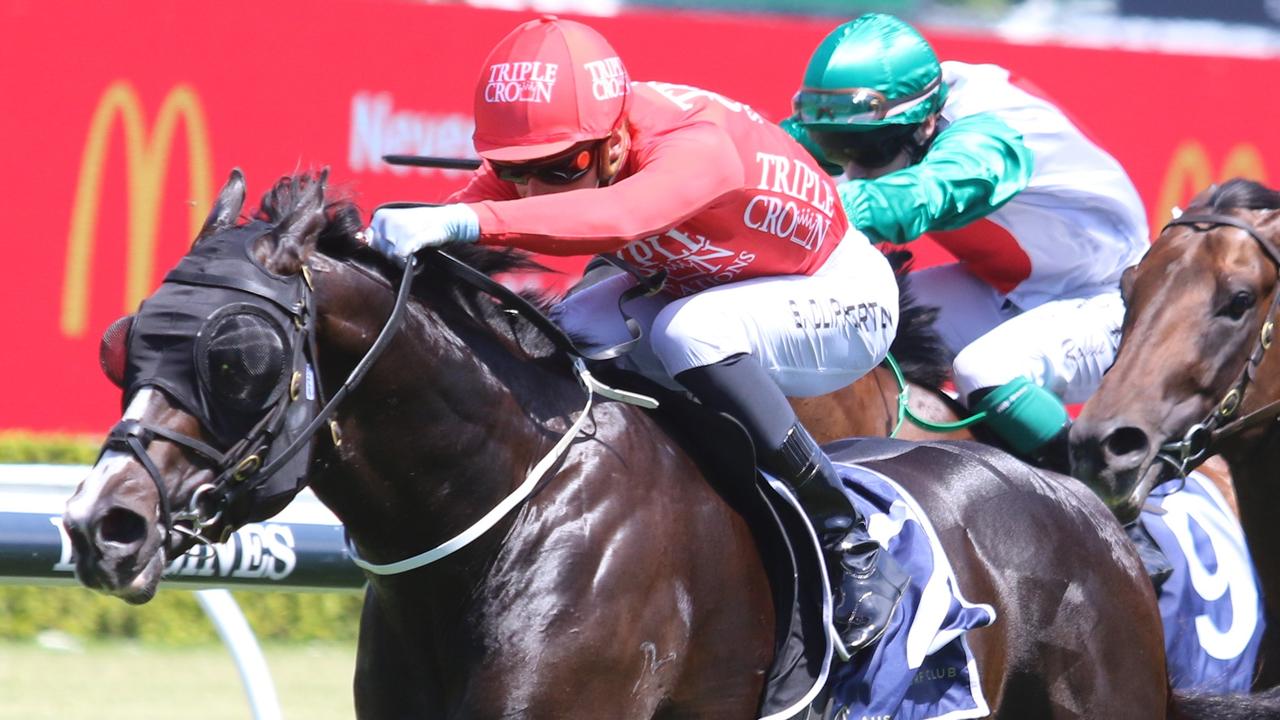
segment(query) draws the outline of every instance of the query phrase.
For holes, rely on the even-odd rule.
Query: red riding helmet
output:
[[[581,23],[546,16],[520,25],[497,44],[484,63],[475,94],[475,130],[473,139],[477,152],[486,159],[501,162],[521,162],[555,155],[581,142],[603,138],[619,125],[629,103],[630,79],[616,52],[598,32]]]

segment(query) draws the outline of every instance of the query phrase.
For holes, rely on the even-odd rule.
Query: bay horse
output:
[[[63,521],[74,547],[77,576],[85,585],[137,604],[153,597],[166,562],[190,547],[277,512],[305,482],[338,517],[364,566],[394,566],[405,557],[444,559],[397,574],[369,571],[354,680],[355,708],[360,718],[755,718],[775,644],[774,609],[754,531],[680,441],[665,432],[653,415],[624,402],[584,403],[584,377],[535,322],[462,283],[443,253],[428,254],[415,281],[394,289],[400,272],[356,240],[361,215],[349,201],[326,197],[326,173],[285,177],[267,192],[252,219],[241,223],[244,179],[234,171],[189,252],[117,335],[104,338],[103,366],[124,388],[125,410],[93,468],[68,502]],[[1215,717],[1221,704],[1256,709],[1251,700],[1196,698],[1170,691],[1165,673],[1163,640],[1152,588],[1115,518],[1084,485],[1051,481],[999,451],[975,443],[872,440],[838,443],[836,459],[861,461],[906,486],[931,518],[966,595],[996,608],[998,622],[967,635],[993,716],[1002,718]],[[487,274],[520,267],[518,255],[471,246],[449,250]]]
[[[1280,507],[1280,484],[1274,482],[1280,455],[1280,359],[1270,348],[1280,290],[1280,193],[1254,181],[1235,179],[1201,192],[1182,215],[1170,221],[1141,262],[1126,272],[1121,283],[1127,307],[1120,349],[1096,394],[1087,402],[1070,433],[1074,474],[1095,489],[1121,518],[1135,515],[1153,487],[1192,469],[1212,455],[1220,454],[1226,461],[1234,481],[1240,519],[1262,588],[1268,625],[1262,642],[1256,688],[1280,684],[1280,525],[1273,516]]]

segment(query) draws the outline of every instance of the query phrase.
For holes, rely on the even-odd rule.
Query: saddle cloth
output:
[[[1192,472],[1183,487],[1178,479],[1159,485],[1150,495],[1148,503],[1160,509],[1141,513],[1140,520],[1175,568],[1157,592],[1164,628],[1167,660],[1171,682],[1174,688],[1209,690],[1217,692],[1248,691],[1253,678],[1261,639],[1265,626],[1261,593],[1240,524],[1215,486],[1200,474]]]
[[[833,667],[827,705],[821,716],[843,720],[926,720],[934,718],[956,720],[986,716],[990,712],[981,688],[977,667],[964,635],[965,631],[993,624],[997,613],[990,605],[971,603],[964,598],[950,564],[927,517],[907,491],[885,475],[858,465],[836,464],[846,488],[868,520],[869,533],[894,556],[912,578],[900,606],[884,635],[874,646]]]

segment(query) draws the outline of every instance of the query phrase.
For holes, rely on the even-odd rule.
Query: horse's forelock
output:
[[[1280,209],[1280,192],[1255,181],[1237,178],[1226,182],[1213,193],[1209,200],[1210,208],[1216,211],[1223,211],[1233,209],[1248,209],[1253,210]]]

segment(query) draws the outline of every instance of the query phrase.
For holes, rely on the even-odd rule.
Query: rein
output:
[[[936,423],[919,416],[910,407],[909,386],[901,369],[895,358],[889,352],[882,364],[888,367],[893,373],[899,389],[897,407],[897,422],[888,437],[896,438],[906,420],[927,431],[939,433],[948,433],[967,428],[986,419],[988,415],[988,410],[980,411],[969,416],[952,422]]]
[[[589,414],[596,394],[619,401],[649,409],[658,408],[658,402],[650,397],[609,387],[595,379],[586,367],[583,354],[566,334],[539,310],[517,293],[443,251],[433,249],[433,254],[443,262],[454,277],[499,300],[511,311],[522,316],[546,335],[559,349],[571,357],[577,378],[587,394],[586,402],[576,419],[551,449],[534,465],[520,485],[475,523],[446,542],[414,556],[390,563],[373,563],[362,558],[350,537],[345,537],[346,548],[352,562],[365,571],[379,575],[393,575],[417,569],[442,559],[461,549],[485,533],[530,496],[542,478],[571,445]]]
[[[1276,287],[1255,347],[1232,387],[1203,420],[1191,426],[1181,440],[1164,444],[1157,454],[1157,458],[1174,466],[1183,477],[1217,451],[1223,441],[1246,430],[1280,417],[1280,400],[1273,401],[1243,416],[1232,419],[1242,406],[1243,396],[1272,342],[1274,327],[1274,317],[1280,306],[1280,287]],[[1225,225],[1243,230],[1255,241],[1276,267],[1280,278],[1280,248],[1263,236],[1249,223],[1228,215],[1208,213],[1182,216],[1169,222],[1164,228],[1180,225],[1191,226],[1196,232],[1208,232],[1214,228]]]

